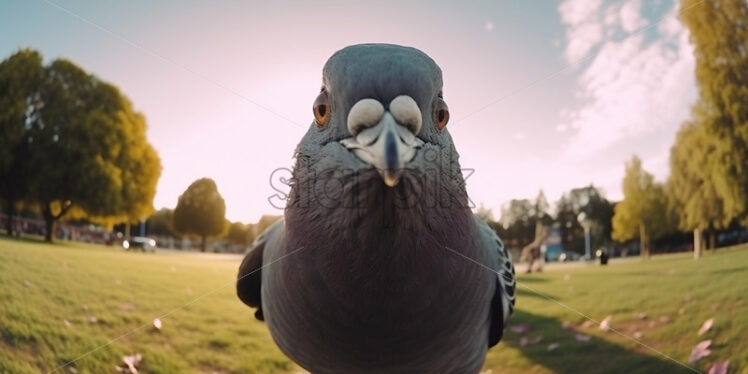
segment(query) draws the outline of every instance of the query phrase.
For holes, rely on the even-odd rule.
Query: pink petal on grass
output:
[[[530,338],[522,337],[520,340],[520,346],[523,347],[540,343],[542,340],[542,336],[536,336],[538,337]]]
[[[679,315],[684,315],[685,313],[685,308],[680,308],[678,312]]]
[[[67,327],[71,327],[72,325],[69,321],[65,319],[64,321],[63,319],[63,324]]]
[[[521,335],[525,334],[530,331],[530,326],[526,324],[515,324],[517,325],[512,325],[510,328],[511,331],[519,335]]]
[[[548,345],[547,349],[548,351],[552,351],[557,349],[561,346],[560,345],[559,343],[552,343]]]
[[[659,319],[660,322],[664,324],[671,322],[671,318],[668,316],[661,316]]]
[[[696,345],[693,349],[689,358],[689,363],[693,363],[701,359],[710,355],[711,351],[708,349],[711,343],[711,340],[704,340]]]
[[[33,286],[32,285],[32,283],[30,281],[26,280],[23,281],[24,286],[29,287]]]
[[[588,328],[593,326],[594,324],[594,322],[590,320],[587,320],[583,322],[581,326],[583,328]]]
[[[590,340],[591,338],[591,336],[579,333],[575,334],[575,339],[578,341],[582,342],[586,342]]]
[[[561,327],[566,330],[568,330],[572,328],[572,323],[568,321],[562,321]]]
[[[643,333],[639,331],[635,331],[632,336],[636,339],[640,339],[643,335]]]
[[[713,366],[709,369],[708,374],[728,374],[729,360],[723,360],[725,361],[720,361],[713,364]]]
[[[599,328],[603,331],[608,331],[610,328],[610,321],[612,318],[612,316],[608,315],[610,316],[605,317],[601,323],[600,324]]]
[[[123,373],[137,374],[138,372],[137,367],[142,359],[142,355],[138,353],[134,355],[128,356],[123,356],[122,359],[125,365],[126,366],[116,366],[117,371]]]
[[[714,321],[714,318],[710,318],[704,322],[698,332],[699,337],[700,336],[710,330],[713,325]]]
[[[153,327],[158,330],[161,330],[162,324],[161,320],[158,318],[157,318],[153,320]]]
[[[639,312],[641,313],[638,313],[636,317],[641,320],[643,320],[647,318],[647,313],[643,312]]]

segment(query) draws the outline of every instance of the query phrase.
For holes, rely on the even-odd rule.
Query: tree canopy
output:
[[[632,239],[639,235],[642,254],[646,257],[649,255],[649,243],[651,239],[655,239],[672,231],[673,218],[669,208],[664,186],[654,181],[654,177],[643,169],[641,161],[637,156],[633,156],[631,161],[627,163],[622,186],[624,199],[616,205],[612,223],[612,236],[614,240],[624,241]]]
[[[55,60],[45,67],[41,67],[41,57],[37,52],[23,50],[3,62],[5,72],[0,75],[13,77],[12,84],[2,84],[3,87],[21,87],[9,91],[18,92],[10,102],[6,112],[6,100],[0,113],[6,113],[0,123],[2,133],[8,132],[21,139],[22,176],[11,181],[16,186],[24,186],[28,192],[21,198],[29,204],[40,208],[47,224],[47,240],[52,240],[55,221],[67,214],[72,218],[82,218],[110,225],[116,222],[141,220],[153,211],[152,202],[161,169],[159,157],[153,147],[147,142],[145,118],[134,110],[129,100],[115,87],[86,72],[71,61],[60,59]],[[18,127],[20,121],[24,125],[19,136]],[[5,116],[12,118],[6,121]]]
[[[694,109],[693,123],[685,125],[704,128],[687,135],[693,138],[699,137],[702,147],[698,151],[709,151],[708,155],[693,154],[707,168],[711,201],[719,199],[721,205],[714,207],[720,210],[718,218],[694,215],[692,211],[686,221],[688,227],[694,227],[693,220],[699,221],[698,227],[708,222],[719,223],[722,227],[734,219],[742,220],[744,225],[748,225],[748,4],[743,0],[683,0],[682,5],[685,9],[698,5],[698,11],[682,12],[683,22],[689,29],[696,62],[696,76],[699,88],[699,100]],[[699,170],[689,170],[690,175],[699,174]],[[692,162],[689,167],[698,167],[700,162]],[[691,152],[686,149],[677,152]],[[685,170],[676,170],[677,174]],[[675,162],[683,163],[681,159]]]
[[[38,88],[44,73],[41,54],[31,50],[21,50],[0,63],[0,203],[4,205],[9,214],[7,230],[8,234],[12,234],[12,220],[16,204],[25,197],[28,187],[28,169],[26,163],[28,151],[25,136],[27,125],[27,114],[29,105],[37,99]]]
[[[577,218],[583,212],[591,223],[590,233],[592,241],[595,245],[607,243],[610,239],[611,233],[611,220],[613,216],[613,206],[605,197],[602,191],[593,185],[575,188],[567,193],[563,194],[556,207],[556,219],[562,234],[562,242],[564,247],[580,253],[584,251],[584,230]]]
[[[226,224],[225,213],[226,208],[224,200],[218,191],[216,183],[211,178],[201,178],[192,183],[183,194],[179,197],[177,206],[174,211],[173,218],[173,228],[178,232],[185,235],[199,236],[202,240],[200,249],[205,252],[208,238],[222,235],[228,228]]]

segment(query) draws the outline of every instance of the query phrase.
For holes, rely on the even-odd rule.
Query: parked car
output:
[[[582,260],[583,256],[575,252],[571,252],[565,251],[560,254],[558,258],[559,262],[578,261]]]
[[[145,237],[136,236],[128,240],[123,240],[122,245],[125,250],[139,250],[143,252],[155,252],[157,245],[155,240],[151,238]]]

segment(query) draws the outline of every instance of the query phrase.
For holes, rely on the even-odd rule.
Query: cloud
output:
[[[646,19],[641,16],[641,0],[632,0],[625,3],[620,10],[620,19],[623,30],[630,33],[646,26],[648,23]]]
[[[566,34],[567,46],[565,52],[566,62],[574,66],[589,53],[592,48],[602,41],[603,37],[603,27],[600,17],[601,0],[566,0],[560,4],[558,10],[561,16],[562,22],[567,25]]]
[[[587,27],[603,27],[601,33],[605,36],[594,52],[589,52],[590,62],[578,67],[576,104],[561,111],[562,122],[556,126],[557,132],[564,128],[569,136],[565,160],[569,162],[602,157],[627,158],[634,152],[649,154],[652,159],[649,163],[656,166],[655,174],[662,175],[667,169],[667,155],[671,139],[680,125],[689,115],[691,105],[696,96],[693,50],[688,40],[688,31],[677,19],[677,0],[655,30],[656,38],[637,31],[650,23],[642,12],[640,0],[630,0],[620,5],[596,6],[597,14],[604,14],[602,23],[598,17],[587,16],[570,17],[568,9],[578,0],[566,0],[559,8],[560,16],[567,26],[567,36]],[[565,52],[566,57],[580,53],[577,46],[568,42]],[[611,149],[626,149],[625,155],[613,155]],[[651,149],[654,143],[660,148]]]

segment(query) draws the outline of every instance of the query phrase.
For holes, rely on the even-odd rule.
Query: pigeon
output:
[[[258,236],[241,262],[236,286],[239,299],[255,310],[255,318],[265,322],[276,345],[292,360],[313,374],[343,373],[354,374],[385,373],[480,373],[488,349],[499,343],[515,305],[515,272],[509,253],[493,230],[472,213],[456,148],[446,127],[450,112],[443,95],[441,69],[428,55],[414,48],[387,44],[363,44],[345,47],[332,55],[323,67],[322,88],[313,103],[314,120],[295,150],[295,162],[284,217]]]

